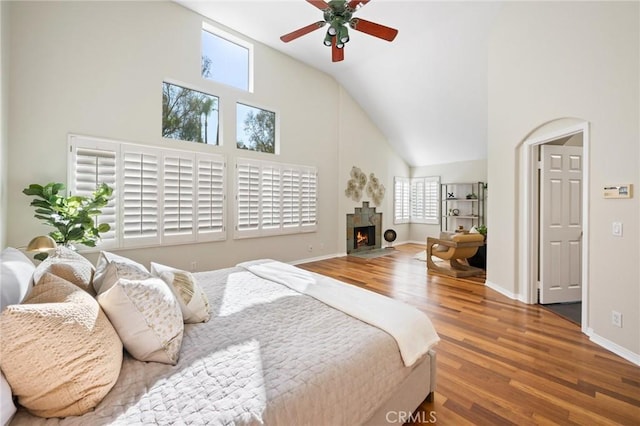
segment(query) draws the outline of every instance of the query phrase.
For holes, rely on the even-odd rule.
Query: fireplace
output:
[[[356,207],[353,214],[347,214],[346,227],[346,243],[347,254],[381,248],[382,238],[382,213],[377,213],[375,207],[369,207],[369,202],[363,202],[361,207]]]
[[[376,226],[366,226],[364,227],[354,227],[354,244],[356,249],[363,247],[370,246],[375,246],[375,234]]]

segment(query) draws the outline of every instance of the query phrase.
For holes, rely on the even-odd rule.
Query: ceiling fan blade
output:
[[[349,23],[352,28],[358,31],[389,41],[393,41],[398,33],[396,29],[379,24],[359,18],[353,18]]]
[[[306,0],[306,1],[319,9],[324,11],[325,10],[330,8],[329,4],[322,0]]]
[[[336,37],[332,37],[332,62],[338,62],[344,60],[344,45],[343,48],[338,48],[336,44]]]
[[[372,0],[350,0],[346,7],[351,10],[354,11],[357,9],[360,4],[360,8],[361,7],[367,4],[367,3]]]
[[[309,33],[324,26],[327,23],[324,21],[319,21],[284,35],[279,38],[284,42],[289,42],[300,37]]]

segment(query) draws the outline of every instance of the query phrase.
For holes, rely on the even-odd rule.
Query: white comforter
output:
[[[258,277],[276,282],[284,285],[303,294],[309,295],[322,302],[389,333],[396,341],[403,359],[405,366],[411,366],[425,354],[438,342],[439,338],[429,318],[422,312],[401,302],[355,286],[349,285],[329,277],[314,273],[280,262],[266,259],[247,262],[236,265],[254,273]]]
[[[39,419],[20,409],[12,424],[119,425],[191,424],[196,425],[361,425],[393,394],[413,369],[404,366],[395,341],[389,334],[330,307],[323,303],[270,280],[257,279],[253,273],[241,268],[231,268],[225,270],[197,273],[195,277],[209,298],[212,316],[210,322],[199,324],[186,324],[180,358],[176,366],[135,360],[125,354],[118,382],[95,410],[82,416],[63,419]]]

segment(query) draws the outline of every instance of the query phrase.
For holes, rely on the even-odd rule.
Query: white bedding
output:
[[[412,368],[404,366],[396,342],[389,334],[328,306],[315,299],[268,280],[259,280],[249,271],[237,267],[224,270],[194,274],[210,301],[212,318],[208,323],[186,324],[180,358],[176,366],[134,360],[126,354],[118,382],[94,411],[82,416],[63,419],[37,419],[21,409],[13,420],[13,424],[126,425],[168,424],[225,425],[237,424],[306,425],[360,425],[393,394],[398,386],[411,373]]]
[[[396,341],[403,359],[405,366],[411,366],[428,352],[430,348],[438,342],[439,338],[430,320],[425,314],[414,308],[403,303],[367,290],[343,283],[330,277],[317,274],[280,262],[267,259],[247,262],[236,265],[254,273],[257,279],[267,279],[284,285],[296,291],[310,296],[324,303],[389,333]]]

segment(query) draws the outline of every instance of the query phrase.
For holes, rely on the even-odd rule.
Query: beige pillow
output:
[[[93,284],[94,289],[97,294],[101,292],[101,287],[105,279],[113,284],[113,279],[106,277],[107,269],[110,263],[115,262],[128,265],[130,271],[135,271],[142,275],[149,275],[149,271],[141,264],[130,259],[110,252],[101,251],[98,258],[96,266],[96,270],[94,275]]]
[[[97,299],[117,331],[124,346],[133,357],[142,361],[152,361],[171,364],[176,364],[178,359],[183,336],[183,320],[179,304],[169,288],[161,279],[152,277],[125,277],[121,268],[129,268],[113,261],[107,268],[104,281]]]
[[[44,417],[61,417],[81,415],[89,411],[99,403],[114,385],[119,375],[122,363],[122,345],[114,329],[94,298],[74,285],[59,277],[46,273],[22,304],[8,306],[0,316],[0,367],[19,402],[33,414]]]
[[[65,279],[65,280],[74,284],[93,295],[96,295],[92,285],[92,280],[95,269],[91,262],[76,252],[64,246],[58,246],[52,254],[43,261],[36,269],[33,277],[34,283],[38,283],[44,274],[48,272]]]
[[[193,275],[189,272],[180,270],[157,263],[151,262],[151,272],[153,276],[159,277],[170,287],[180,306],[183,317],[184,323],[194,323],[207,322],[210,318],[210,308],[207,296],[197,283]]]

